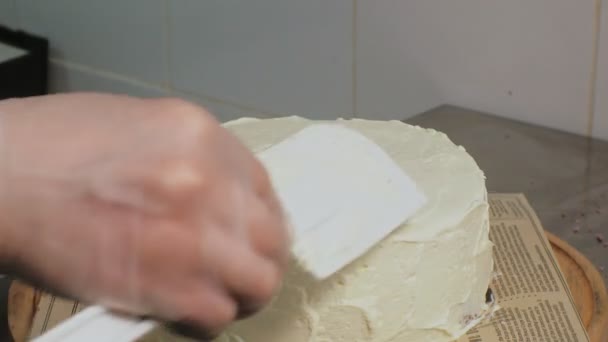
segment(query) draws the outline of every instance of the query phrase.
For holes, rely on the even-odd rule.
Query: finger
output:
[[[200,252],[201,248],[200,234],[194,234],[193,230],[184,229],[183,225],[168,221],[164,222],[158,220],[153,223],[144,221],[141,226],[137,226],[141,232],[135,237],[132,246],[131,260],[124,260],[121,265],[125,271],[122,275],[123,282],[118,281],[117,284],[124,284],[124,279],[130,279],[134,281],[132,290],[124,286],[116,289],[123,293],[124,301],[141,306],[143,312],[151,311],[148,306],[175,292],[182,292],[191,283],[199,283],[201,279],[201,269],[204,267]]]
[[[176,308],[181,311],[178,316],[170,318],[173,328],[178,330],[180,334],[198,338],[210,338],[217,335],[237,318],[237,303],[226,294],[215,286],[208,282],[203,282],[192,291],[185,291],[175,299]]]
[[[217,229],[208,229],[203,246],[203,258],[207,267],[212,269],[217,281],[221,284],[242,303],[252,303],[256,305],[265,303],[272,298],[280,281],[280,273],[278,267],[272,262],[257,253],[244,242],[236,239],[222,231]]]
[[[251,178],[254,185],[254,192],[264,199],[273,193],[273,188],[269,173],[261,162],[256,157],[252,157],[250,162],[251,168]]]
[[[255,187],[255,192],[260,200],[264,202],[270,214],[276,217],[281,221],[280,224],[284,232],[290,241],[292,234],[286,220],[284,210],[270,179],[268,173],[261,163],[256,159],[254,163],[253,171],[252,171]]]
[[[256,252],[273,261],[281,268],[287,263],[289,248],[289,237],[282,216],[270,210],[267,205],[257,198],[252,198],[247,206],[248,220],[248,235],[250,243]]]

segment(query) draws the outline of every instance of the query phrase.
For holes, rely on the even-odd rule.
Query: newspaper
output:
[[[496,276],[490,287],[500,307],[493,315],[473,328],[456,342],[577,342],[590,341],[562,273],[541,225],[536,215],[523,195],[519,194],[490,194],[490,238],[495,245],[494,253]],[[40,302],[32,324],[31,338],[37,337],[64,320],[82,310],[85,306],[80,303],[63,299],[50,295],[43,295]]]
[[[490,206],[490,239],[495,244],[494,253],[496,276],[489,287],[498,300],[499,308],[488,322],[482,322],[457,341],[460,342],[487,342],[491,341],[510,342],[575,342],[590,341],[562,273],[538,218],[524,196],[520,194],[491,194],[489,198]]]

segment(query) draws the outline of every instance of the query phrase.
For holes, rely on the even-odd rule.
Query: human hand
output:
[[[172,99],[155,99],[147,100],[118,96],[86,93],[0,101],[0,234],[5,242],[4,263],[22,276],[61,294],[138,315],[148,315],[172,322],[184,322],[200,331],[217,333],[242,312],[254,312],[270,300],[278,286],[287,262],[288,238],[281,209],[264,168],[249,151],[205,110],[184,101]]]

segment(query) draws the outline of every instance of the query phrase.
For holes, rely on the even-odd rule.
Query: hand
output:
[[[147,100],[100,94],[74,94],[39,97],[0,102],[0,234],[6,245],[4,259],[20,275],[60,293],[88,302],[139,315],[150,315],[167,321],[184,322],[201,331],[216,333],[242,313],[255,311],[270,300],[279,284],[287,261],[288,239],[281,209],[264,168],[249,151],[205,110],[189,103],[174,99]]]

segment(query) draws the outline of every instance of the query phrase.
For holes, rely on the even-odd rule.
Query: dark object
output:
[[[43,38],[31,35],[22,31],[16,31],[0,26],[0,44],[7,45],[27,51],[24,55],[2,62],[0,60],[0,100],[15,97],[23,97],[41,95],[47,94],[48,52],[48,41]]]
[[[7,276],[0,278],[0,317],[3,319],[0,319],[0,341],[7,342],[13,342],[14,340],[12,337],[9,326],[7,316],[8,318],[8,305],[9,291],[12,279]]]
[[[488,288],[486,293],[485,296],[486,301],[484,302],[489,305],[494,303],[495,299],[492,291],[491,288]]]

